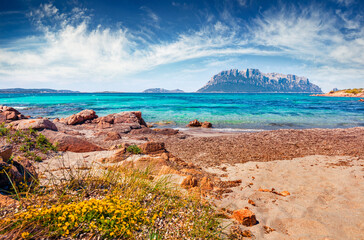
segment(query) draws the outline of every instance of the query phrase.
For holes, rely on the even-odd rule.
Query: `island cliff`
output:
[[[232,70],[223,71],[212,77],[210,81],[203,87],[197,91],[202,93],[215,92],[255,92],[272,92],[311,93],[322,93],[321,88],[316,85],[311,83],[306,77],[300,77],[292,74],[268,73],[266,74],[261,72],[257,69],[250,69],[240,71],[237,69],[230,69]]]

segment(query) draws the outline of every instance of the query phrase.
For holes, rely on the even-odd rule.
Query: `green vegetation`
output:
[[[19,151],[24,153],[24,157],[28,158],[29,160],[38,161],[42,161],[42,157],[38,155],[40,153],[47,154],[52,151],[57,151],[57,147],[51,144],[47,138],[43,134],[39,133],[35,130],[30,128],[30,129],[22,131],[23,130],[14,130],[10,128],[6,128],[3,122],[0,126],[0,136],[6,137],[8,143],[13,144],[17,146]]]
[[[27,192],[26,198],[21,201],[18,209],[1,213],[0,224],[0,234],[6,238],[13,239],[21,238],[26,239],[57,239],[61,237],[90,239],[218,239],[222,236],[218,221],[215,217],[215,212],[209,204],[194,196],[190,196],[171,186],[166,179],[153,180],[152,176],[147,172],[134,171],[114,167],[112,171],[107,169],[100,171],[80,171],[76,174],[72,173],[73,170],[65,170],[66,181],[46,187],[37,187],[33,190]]]
[[[355,88],[353,89],[349,89],[345,90],[345,93],[355,94],[359,94],[359,93],[363,92],[363,88],[358,88],[360,89]]]
[[[130,145],[132,146],[128,146],[126,150],[128,152],[135,154],[141,154],[142,152],[142,150],[136,145]]]

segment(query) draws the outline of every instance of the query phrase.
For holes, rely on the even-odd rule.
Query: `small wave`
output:
[[[182,131],[186,131],[197,130],[206,131],[223,132],[256,132],[267,131],[264,129],[250,129],[232,128],[198,128],[172,128],[174,129]]]
[[[28,107],[13,107],[14,109],[21,110],[28,110],[32,108]]]

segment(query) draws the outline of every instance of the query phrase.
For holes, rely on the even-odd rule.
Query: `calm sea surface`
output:
[[[118,112],[135,110],[142,111],[143,117],[147,122],[174,121],[169,127],[183,127],[191,120],[196,118],[201,121],[211,121],[216,128],[253,129],[309,128],[342,128],[360,126],[364,126],[364,103],[357,98],[311,97],[307,94],[200,94],[196,93],[174,94],[113,93],[85,93],[83,94],[0,94],[0,104],[15,107],[25,115],[36,117],[40,116],[53,118],[60,117],[65,117],[85,109],[93,109],[100,116]]]

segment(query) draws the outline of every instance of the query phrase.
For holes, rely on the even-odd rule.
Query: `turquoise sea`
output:
[[[358,102],[358,98],[314,97],[307,94],[255,94],[251,93],[237,94],[206,94],[196,93],[174,94],[118,93],[79,93],[75,94],[0,94],[0,104],[15,107],[25,115],[49,117],[50,118],[65,117],[85,109],[93,109],[100,116],[118,112],[135,110],[142,111],[143,117],[147,122],[174,121],[169,127],[183,127],[190,121],[196,118],[201,121],[211,121],[216,128],[248,130],[253,129],[310,128],[343,128],[359,126],[364,126],[364,102]]]

